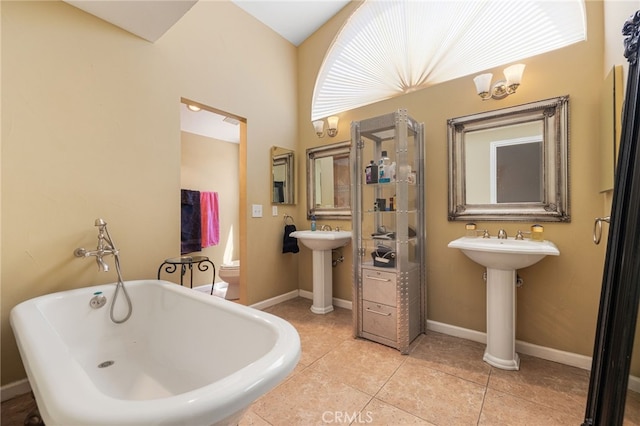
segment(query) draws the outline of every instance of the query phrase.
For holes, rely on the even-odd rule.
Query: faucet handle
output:
[[[515,240],[524,240],[524,234],[531,234],[531,232],[524,231],[520,230],[518,230],[517,233],[516,237],[515,235]]]
[[[487,229],[485,229],[481,232],[483,232],[482,237],[483,238],[490,238],[490,235]]]

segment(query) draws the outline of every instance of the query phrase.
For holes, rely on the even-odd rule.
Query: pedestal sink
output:
[[[557,256],[561,253],[551,241],[516,240],[510,237],[506,239],[473,237],[462,237],[449,243],[447,247],[460,249],[464,254],[472,260],[487,268],[487,345],[483,359],[487,363],[498,368],[509,370],[519,370],[519,355],[515,352],[516,298],[516,270],[530,266],[538,262],[548,255]]]
[[[292,232],[290,236],[298,239],[303,245],[312,250],[313,266],[313,304],[311,308],[312,313],[323,314],[333,311],[332,298],[332,263],[331,250],[345,246],[351,241],[351,231],[315,231],[305,230]]]

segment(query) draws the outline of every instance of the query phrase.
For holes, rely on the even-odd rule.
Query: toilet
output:
[[[239,287],[240,280],[239,279],[240,269],[239,260],[235,260],[230,263],[222,264],[219,270],[219,276],[222,280],[228,284],[227,290],[225,295],[225,299],[230,300],[235,300],[239,299],[240,292]]]

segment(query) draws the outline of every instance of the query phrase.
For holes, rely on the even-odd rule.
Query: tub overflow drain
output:
[[[110,366],[114,364],[114,361],[110,360],[109,361],[105,361],[99,364],[98,367],[99,368],[105,368]]]

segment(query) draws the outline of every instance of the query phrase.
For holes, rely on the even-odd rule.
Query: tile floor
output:
[[[419,336],[408,355],[402,355],[397,351],[379,344],[352,338],[351,311],[338,308],[328,315],[315,315],[309,311],[311,300],[297,298],[266,309],[294,324],[299,333],[302,345],[302,358],[294,371],[284,382],[254,403],[240,422],[241,426],[281,426],[334,424],[405,425],[441,425],[445,426],[468,425],[580,425],[583,419],[588,385],[588,371],[522,355],[521,370],[517,372],[504,371],[491,367],[482,361],[484,345],[432,332]],[[34,405],[29,394],[2,403],[2,426],[22,425],[26,415]],[[640,425],[640,394],[628,392],[625,425]]]
[[[491,367],[482,360],[485,345],[432,332],[419,336],[407,356],[382,345],[352,337],[351,311],[339,308],[327,315],[316,315],[310,312],[311,300],[299,298],[270,307],[266,310],[291,322],[299,332],[302,345],[302,357],[297,367],[287,380],[254,403],[241,421],[240,425],[309,425],[332,424],[411,425],[577,425],[583,422],[589,379],[588,371],[522,355],[520,372],[505,371]],[[629,391],[625,425],[640,425],[640,395]]]

